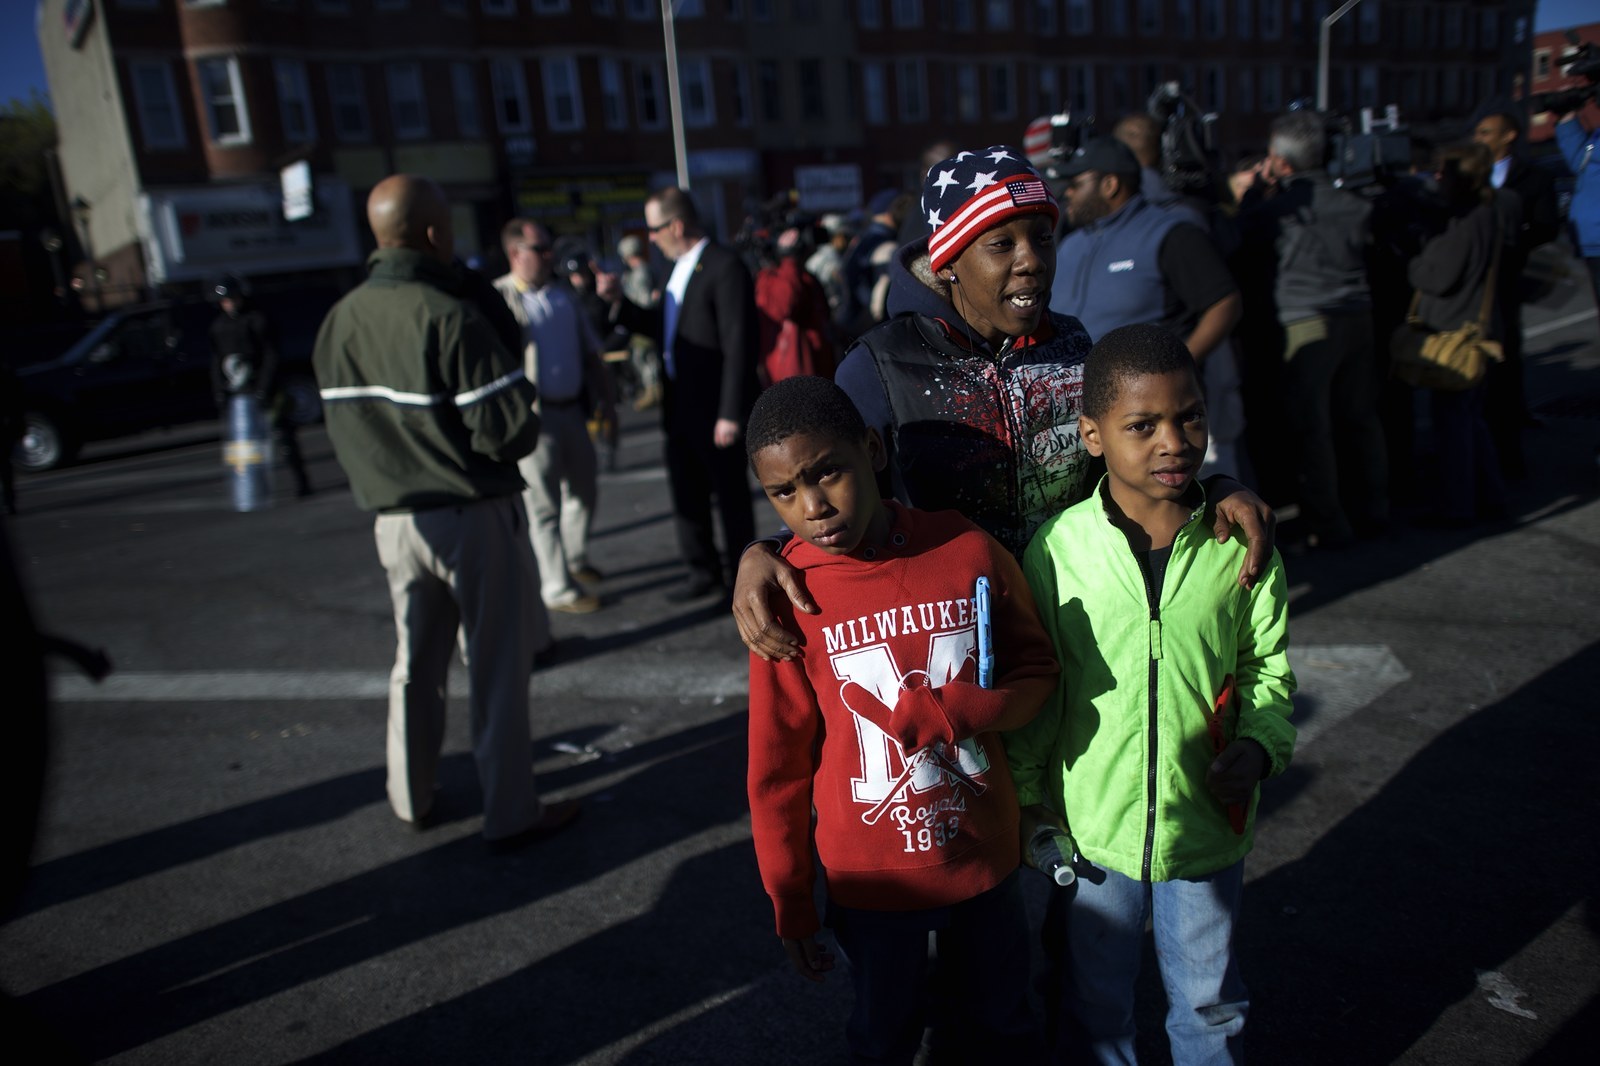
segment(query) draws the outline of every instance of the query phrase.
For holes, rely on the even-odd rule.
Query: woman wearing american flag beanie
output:
[[[924,179],[920,207],[932,234],[901,247],[892,266],[888,319],[859,339],[844,357],[834,377],[888,446],[888,464],[879,481],[883,495],[925,510],[956,509],[1019,556],[1042,521],[1087,496],[1095,471],[1078,435],[1083,362],[1092,342],[1077,318],[1050,312],[1047,305],[1057,267],[1055,233],[1059,210],[1047,185],[1017,146],[997,145],[958,153],[930,167]],[[768,603],[781,589],[800,610],[812,610],[811,600],[768,540],[748,547],[741,560],[732,603],[743,641],[762,658],[790,659],[798,653],[797,639],[777,622]],[[1260,498],[1231,481],[1208,491],[1217,504],[1219,540],[1241,526],[1251,546],[1240,583],[1251,585],[1271,557],[1270,511]]]

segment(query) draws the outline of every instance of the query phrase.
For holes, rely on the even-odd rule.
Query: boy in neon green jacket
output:
[[[1026,833],[1046,820],[1070,831],[1085,865],[1075,886],[1052,893],[1046,936],[1062,938],[1061,1051],[1077,1055],[1086,1043],[1097,1062],[1134,1062],[1133,993],[1145,923],[1151,920],[1169,1005],[1167,1028],[1176,1064],[1239,1061],[1248,1000],[1235,963],[1231,942],[1260,779],[1283,772],[1292,754],[1295,731],[1288,721],[1295,681],[1287,660],[1287,594],[1279,557],[1252,591],[1236,583],[1243,544],[1217,544],[1209,533],[1204,492],[1195,478],[1206,449],[1205,411],[1194,363],[1180,339],[1156,326],[1130,326],[1107,333],[1087,357],[1080,433],[1091,454],[1104,456],[1108,471],[1094,495],[1044,524],[1024,554],[1023,569],[1064,668],[1056,692],[1032,724],[1005,737]]]

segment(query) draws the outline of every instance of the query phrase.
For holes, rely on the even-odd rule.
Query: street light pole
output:
[[[1330,46],[1332,26],[1361,0],[1347,0],[1344,4],[1321,21],[1319,45],[1317,98],[1316,105],[1318,112],[1324,113],[1328,110]]]
[[[679,81],[673,10],[673,0],[661,0],[661,4],[664,32],[664,44],[669,94],[669,110],[673,137],[678,186],[685,191],[689,191],[690,183]]]

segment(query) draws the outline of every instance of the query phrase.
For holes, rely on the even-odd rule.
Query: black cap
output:
[[[1124,175],[1139,174],[1142,168],[1130,148],[1120,141],[1110,137],[1093,138],[1077,153],[1063,162],[1060,168],[1061,176],[1069,179],[1090,171]]]
[[[240,299],[244,294],[244,285],[237,276],[230,274],[225,274],[218,279],[214,286],[214,294],[220,299],[229,298]]]

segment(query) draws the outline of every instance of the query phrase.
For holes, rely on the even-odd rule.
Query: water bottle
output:
[[[1047,823],[1039,825],[1029,840],[1028,849],[1029,860],[1033,866],[1053,879],[1057,885],[1064,887],[1073,884],[1075,877],[1072,861],[1075,850],[1075,843],[1070,835],[1057,827]]]
[[[271,473],[272,444],[271,431],[260,403],[251,395],[238,393],[228,399],[226,433],[223,448],[224,463],[231,469],[230,485],[233,508],[244,513],[272,506]]]

